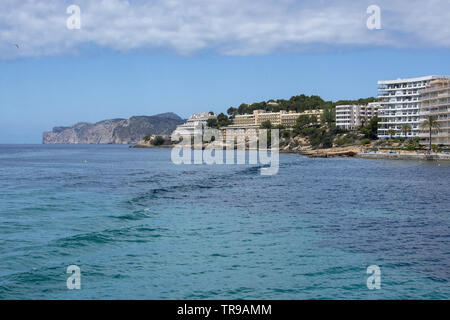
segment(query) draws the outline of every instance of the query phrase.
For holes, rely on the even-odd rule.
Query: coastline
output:
[[[161,145],[157,146],[149,144],[145,144],[137,143],[139,144],[131,145],[130,144],[129,148],[172,148],[176,145]]]
[[[379,151],[372,151],[362,150],[358,147],[353,147],[310,150],[303,152],[295,152],[297,153],[305,155],[312,158],[333,158],[337,157],[344,158],[354,157],[355,158],[387,160],[416,160],[420,161],[424,160],[431,161],[450,161],[450,154],[438,153],[427,154],[423,153],[393,150]]]
[[[435,153],[429,154],[404,151],[394,151],[388,150],[380,152],[381,151],[369,151],[361,150],[360,146],[350,146],[348,147],[337,147],[325,149],[310,149],[300,150],[280,149],[278,152],[288,154],[297,154],[306,156],[312,158],[356,158],[367,159],[390,160],[415,160],[420,161],[424,160],[429,161],[450,161],[450,154],[440,153]],[[130,145],[130,148],[160,148],[164,149],[177,147],[175,145],[162,145],[156,146],[149,144],[144,144],[140,143],[135,145]],[[206,144],[201,148],[205,149]]]
[[[439,153],[426,154],[408,153],[383,153],[379,152],[375,153],[375,152],[370,153],[358,153],[355,157],[368,159],[403,160],[418,160],[423,161],[421,160],[434,161],[450,161],[450,155]]]

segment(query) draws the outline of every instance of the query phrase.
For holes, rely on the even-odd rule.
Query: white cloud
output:
[[[398,0],[362,1],[343,0],[339,1],[247,0],[163,0],[145,1],[101,0],[46,1],[36,0],[1,0],[0,5],[0,58],[6,58],[70,54],[82,51],[82,47],[91,44],[122,51],[141,49],[157,50],[162,49],[184,54],[193,54],[201,50],[211,50],[220,54],[235,55],[265,54],[280,51],[309,51],[315,48],[364,46],[413,47],[423,47],[450,48],[450,2],[446,0],[422,1],[414,0],[406,2]],[[382,30],[368,30],[366,26],[366,8],[373,3],[379,5],[382,13]],[[81,30],[68,30],[66,26],[67,14],[66,9],[71,3],[81,7]],[[16,42],[20,48],[15,47]]]

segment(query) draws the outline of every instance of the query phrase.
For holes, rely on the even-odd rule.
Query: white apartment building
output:
[[[194,130],[197,129],[203,129],[207,128],[207,121],[210,119],[215,119],[218,117],[214,114],[204,113],[194,113],[187,119],[186,123],[183,124],[178,126],[172,134],[172,136],[178,135],[182,137],[189,137],[194,136]]]
[[[379,90],[380,107],[378,113],[380,119],[378,133],[380,139],[390,137],[390,129],[394,132],[393,136],[405,136],[402,132],[402,126],[408,124],[412,129],[407,133],[407,137],[419,137],[419,125],[420,91],[424,89],[431,81],[443,77],[435,76],[424,76],[424,77],[389,80],[378,81]]]
[[[378,102],[370,102],[372,103],[368,103],[368,105],[361,109],[361,111],[360,116],[368,122],[369,121],[373,118],[373,117],[378,116],[378,111],[380,107],[380,103]]]
[[[427,88],[421,91],[420,100],[421,100],[419,116],[421,123],[427,119],[430,116],[434,117],[439,125],[439,129],[432,129],[432,133],[431,140],[432,144],[439,144],[450,145],[450,78],[443,78],[431,81]],[[420,133],[421,143],[429,143],[430,136],[429,133],[429,128],[420,127]]]
[[[340,105],[336,106],[336,126],[343,129],[349,130],[353,130],[366,123],[378,114],[378,110],[381,105],[377,102],[373,102],[366,105]]]
[[[336,126],[342,129],[348,130],[352,130],[356,128],[358,126],[359,116],[359,111],[361,107],[361,105],[340,105],[336,106]]]

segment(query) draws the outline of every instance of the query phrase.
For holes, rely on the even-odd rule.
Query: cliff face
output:
[[[56,127],[50,132],[43,132],[43,144],[134,144],[139,142],[145,135],[167,135],[171,134],[177,125],[184,123],[184,120],[174,113],[165,113],[153,116],[135,116],[128,119],[116,119],[100,121],[94,124],[90,123],[78,123],[70,127]]]

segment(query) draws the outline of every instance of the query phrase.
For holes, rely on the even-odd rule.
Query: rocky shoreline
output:
[[[335,157],[346,158],[352,157],[356,158],[371,159],[396,160],[418,160],[441,161],[441,160],[450,161],[450,154],[444,153],[431,153],[431,154],[403,151],[391,151],[387,150],[383,151],[371,151],[363,150],[357,146],[353,146],[355,147],[320,149],[301,152],[294,152],[313,158],[337,158]]]
[[[279,150],[282,153],[298,154],[313,158],[354,158],[373,159],[396,160],[422,160],[439,161],[443,160],[450,161],[450,154],[442,153],[434,153],[430,154],[404,151],[370,151],[362,149],[360,146],[336,147],[324,149],[298,148],[292,149],[285,146]],[[135,145],[131,145],[130,148],[172,148],[176,146],[175,144],[157,146],[142,142]],[[203,144],[202,149],[205,149],[208,144]]]
[[[138,143],[139,144],[131,145],[130,144],[129,148],[172,148],[176,145],[159,145],[157,146],[149,144],[150,143],[146,144]]]
[[[450,161],[450,154],[440,153],[433,153],[429,154],[421,153],[407,153],[385,152],[372,152],[366,153],[362,152],[364,153],[359,153],[355,156],[359,158],[372,159],[398,160],[411,160],[442,161]]]

